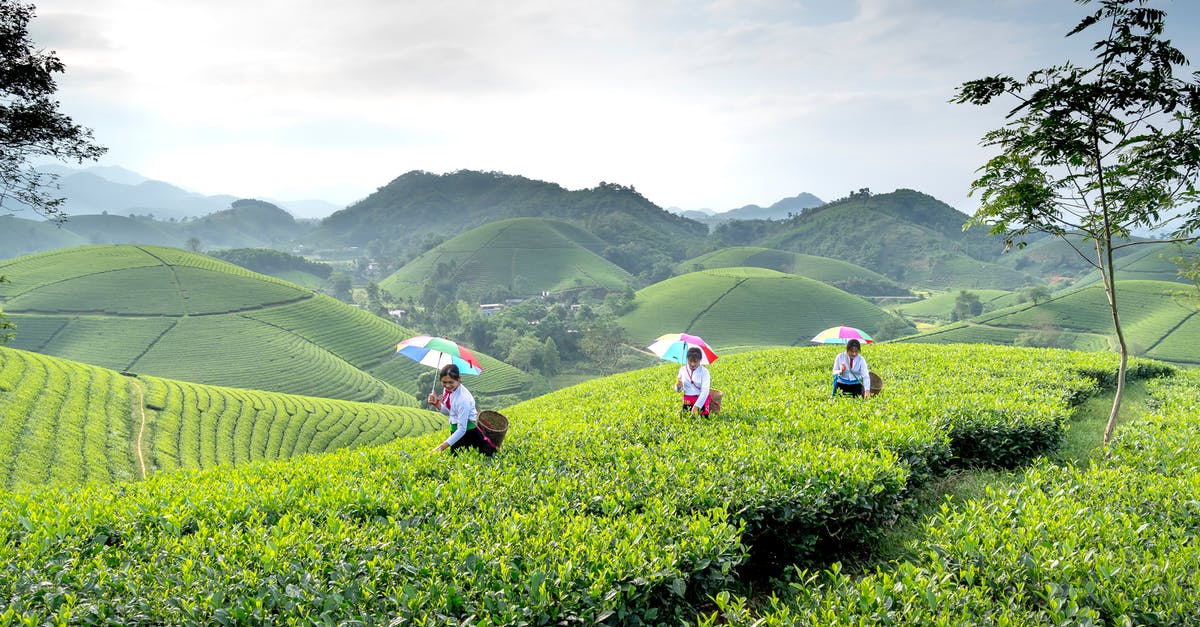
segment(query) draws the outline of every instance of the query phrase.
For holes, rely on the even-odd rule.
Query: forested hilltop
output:
[[[706,225],[665,211],[637,192],[633,187],[603,182],[591,189],[572,191],[558,185],[503,173],[462,170],[444,174],[415,171],[402,175],[363,200],[326,218],[305,240],[315,247],[356,246],[395,255],[407,255],[414,249],[425,250],[460,233],[497,220],[520,217],[558,218],[585,228],[608,245],[602,256],[637,275],[654,265],[680,261],[689,254],[689,248],[708,237]]]

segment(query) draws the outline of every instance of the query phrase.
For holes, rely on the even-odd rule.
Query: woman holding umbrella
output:
[[[473,396],[461,383],[461,375],[458,365],[450,364],[441,368],[439,373],[444,392],[439,398],[433,391],[428,395],[427,402],[450,419],[451,435],[436,447],[433,452],[441,452],[449,448],[453,455],[463,448],[472,448],[487,456],[493,455],[497,449],[477,427],[476,422],[478,414]]]
[[[681,365],[676,379],[675,390],[683,393],[683,401],[682,410],[697,415],[708,416],[710,408],[711,377],[706,367],[701,364],[703,353],[699,347],[693,346],[686,351],[686,363]]]
[[[861,349],[859,339],[849,339],[846,343],[846,349],[835,358],[833,369],[835,381],[835,393],[840,392],[853,396],[869,398],[871,394],[869,383],[864,386],[864,382],[870,382],[870,376],[866,360],[860,354]]]

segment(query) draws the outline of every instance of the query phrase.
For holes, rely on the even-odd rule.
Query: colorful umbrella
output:
[[[828,344],[844,344],[851,339],[856,339],[863,343],[873,343],[874,340],[866,333],[856,328],[845,326],[839,326],[826,329],[814,336],[811,341],[815,343]]]
[[[664,334],[651,344],[647,348],[662,359],[679,363],[686,363],[686,354],[689,347],[697,347],[701,349],[702,355],[701,364],[709,364],[718,359],[718,355],[709,347],[703,339],[698,336],[681,333]]]
[[[457,365],[461,374],[481,375],[482,368],[478,360],[471,351],[445,338],[438,338],[424,335],[407,339],[398,343],[396,352],[407,357],[420,364],[438,369],[450,364]]]

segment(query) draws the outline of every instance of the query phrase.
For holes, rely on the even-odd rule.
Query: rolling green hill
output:
[[[1095,258],[1094,244],[1078,236],[1065,238],[1048,236],[1043,236],[1030,242],[1023,248],[1014,248],[997,259],[998,264],[1037,276],[1047,283],[1068,287],[1079,285],[1076,281],[1087,276],[1095,271],[1095,266],[1088,261]],[[1177,245],[1164,243],[1122,246],[1131,241],[1149,242],[1141,237],[1134,240],[1116,240],[1115,245],[1124,247],[1114,250],[1117,268],[1148,255],[1156,256],[1170,250],[1168,257],[1176,255]],[[1169,277],[1148,275],[1138,276],[1121,276],[1122,279],[1176,280],[1173,274]]]
[[[89,243],[86,239],[66,229],[45,221],[18,218],[4,211],[0,216],[0,258],[16,257],[55,248],[83,245]]]
[[[904,338],[903,342],[1025,344],[1040,346],[1054,346],[1092,351],[1115,350],[1109,306],[1102,286],[1097,284],[1059,293],[1036,305],[1028,303],[1008,307],[965,321]],[[1192,288],[1173,282],[1126,280],[1117,283],[1118,304],[1126,340],[1132,354],[1179,363],[1200,364],[1200,353],[1194,349],[1200,339],[1200,302]]]
[[[556,292],[578,289],[624,290],[631,277],[627,272],[599,255],[606,243],[580,227],[558,220],[534,218],[514,218],[490,223],[457,236],[424,253],[379,283],[380,287],[397,297],[420,297],[424,284],[431,280],[458,285],[458,297],[469,298],[505,291],[516,297],[537,295],[545,291]],[[446,272],[438,273],[438,266],[445,266]]]
[[[950,321],[956,305],[957,291],[932,296],[921,300],[887,308],[914,320],[930,323],[938,323]],[[985,313],[998,309],[1016,304],[1018,297],[1016,293],[1004,290],[974,289],[968,291],[978,297],[984,308]]]
[[[413,363],[392,363],[396,343],[417,333],[315,292],[208,257],[175,249],[138,246],[87,246],[48,252],[0,262],[0,274],[8,275],[12,282],[0,285],[6,315],[18,326],[11,346],[124,371],[195,382],[357,401],[416,405],[417,378],[426,369]],[[485,393],[515,393],[529,377],[494,359],[472,390]]]
[[[815,208],[763,230],[757,235],[754,245],[839,259],[871,269],[903,284],[935,289],[976,288],[1009,289],[1033,282],[1029,275],[992,263],[1004,248],[998,240],[979,229],[961,230],[968,216],[929,196],[912,190],[898,190],[888,194],[856,195]],[[720,238],[725,231],[718,227],[715,233]]]
[[[1122,251],[1126,253],[1115,262],[1117,280],[1150,280],[1188,283],[1185,279],[1179,278],[1179,267],[1171,260],[1178,257],[1194,258],[1200,254],[1200,245],[1167,244],[1161,244],[1133,246]],[[1077,286],[1089,285],[1100,281],[1099,271],[1091,271],[1076,282]]]
[[[732,267],[759,267],[812,278],[851,293],[861,295],[910,295],[907,289],[885,276],[857,265],[836,259],[786,251],[747,246],[734,246],[720,249],[680,263],[676,268],[680,273],[684,273],[708,269]]]
[[[635,308],[618,319],[636,344],[645,346],[663,333],[686,332],[699,335],[715,347],[739,345],[807,346],[812,337],[825,328],[840,325],[854,326],[870,333],[882,326],[891,316],[880,308],[862,299],[812,279],[761,268],[726,268],[691,273],[666,280],[639,290],[634,300]]]
[[[113,370],[0,346],[0,489],[24,489],[47,485],[70,486],[126,481],[182,468],[202,468],[280,458],[392,441],[445,428],[443,416],[427,410],[203,385],[158,378],[122,376]]]
[[[570,191],[556,184],[501,173],[462,170],[441,175],[417,171],[404,174],[361,201],[327,217],[306,241],[318,248],[353,246],[366,247],[375,240],[399,251],[410,251],[429,236],[444,240],[487,223],[515,217],[559,218],[583,227],[608,244],[604,257],[631,272],[638,272],[661,257],[677,261],[683,259],[690,243],[707,236],[707,226],[671,213],[653,204],[632,188],[604,182],[592,189]]]

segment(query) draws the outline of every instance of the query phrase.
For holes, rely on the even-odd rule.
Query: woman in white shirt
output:
[[[869,385],[870,377],[866,360],[860,355],[860,342],[856,339],[849,339],[846,344],[846,350],[838,354],[834,361],[833,371],[835,382],[835,393],[840,392],[854,396],[869,398],[871,394]]]
[[[497,450],[476,425],[477,411],[473,396],[461,383],[461,375],[458,367],[452,363],[440,369],[440,380],[445,392],[439,397],[431,392],[427,398],[427,402],[450,419],[451,435],[433,450],[438,453],[449,448],[453,454],[466,447],[474,448],[484,455],[491,456]]]
[[[702,352],[700,348],[693,346],[688,349],[686,354],[687,362],[680,367],[675,386],[675,391],[683,393],[683,400],[682,411],[696,415],[709,416],[711,382],[708,370],[701,364],[702,358]]]

